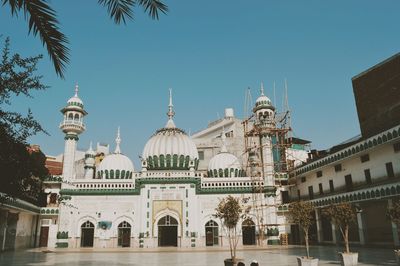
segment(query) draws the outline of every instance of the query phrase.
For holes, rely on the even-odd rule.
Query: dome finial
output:
[[[221,152],[227,152],[226,143],[226,138],[225,129],[223,126],[223,130],[221,134],[221,142],[222,140]]]
[[[261,86],[260,90],[261,96],[264,96],[264,89],[263,82],[261,82]]]
[[[169,88],[169,102],[167,115],[168,117],[168,121],[166,125],[166,128],[175,128],[175,125],[173,121],[173,116],[174,118],[175,112],[173,111],[172,94],[172,88]]]
[[[116,142],[116,147],[114,153],[119,154],[121,153],[120,146],[121,141],[120,134],[120,127],[118,127],[117,134],[117,136],[115,140]]]
[[[92,145],[92,141],[90,141],[90,144],[89,151],[93,151]]]
[[[78,97],[78,93],[79,89],[78,83],[76,83],[75,88],[75,95],[73,96]]]

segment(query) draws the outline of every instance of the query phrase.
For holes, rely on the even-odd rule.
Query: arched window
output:
[[[103,173],[104,173],[102,169],[99,177],[102,178],[103,178]]]
[[[110,170],[110,179],[114,179],[114,170]]]
[[[229,169],[227,168],[225,169],[224,170],[224,177],[229,177]]]
[[[214,177],[218,177],[218,173],[216,169],[214,169]]]
[[[105,170],[105,178],[108,179],[109,179],[109,175],[108,170]]]
[[[153,157],[154,168],[157,169],[158,169],[159,165],[158,158],[155,154]]]
[[[205,225],[206,242],[206,246],[209,246],[218,245],[219,236],[218,231],[218,223],[212,220],[209,220]]]
[[[238,177],[238,169],[235,169],[235,177]]]
[[[121,179],[124,179],[125,177],[125,170],[122,170],[121,173]]]
[[[169,170],[171,167],[171,156],[172,155],[168,154],[166,156],[166,166]]]
[[[132,179],[132,177],[133,173],[131,171],[130,173],[130,177],[128,178]]]
[[[116,179],[119,179],[120,177],[120,170],[116,170]]]
[[[164,155],[161,154],[160,157],[160,168],[163,169],[165,168],[165,164]]]
[[[179,158],[179,168],[183,168],[184,166],[184,162],[185,160],[184,155],[181,155]]]
[[[75,113],[74,120],[79,121],[79,116],[80,115],[76,114]]]
[[[73,120],[73,114],[71,113],[69,113],[68,118],[68,120]]]
[[[175,170],[178,166],[178,156],[179,155],[175,154],[173,156],[173,164],[172,165]]]

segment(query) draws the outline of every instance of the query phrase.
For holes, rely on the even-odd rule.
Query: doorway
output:
[[[211,220],[210,221],[206,223],[205,227],[206,239],[206,246],[211,246],[218,245],[218,225],[215,221]]]
[[[81,247],[93,247],[94,237],[94,229],[95,229],[94,225],[90,221],[86,221],[86,222],[82,224],[81,229]]]
[[[47,247],[48,243],[48,239],[49,227],[47,226],[42,226],[40,232],[39,248],[40,247]]]
[[[178,223],[176,219],[168,215],[160,219],[158,223],[158,246],[163,247],[168,246],[172,246],[177,247],[178,225]]]
[[[125,247],[130,247],[131,228],[131,226],[128,222],[124,221],[118,225],[118,246]]]
[[[242,237],[243,245],[255,245],[256,243],[255,226],[254,222],[250,219],[246,219],[248,220],[243,221],[242,226]]]

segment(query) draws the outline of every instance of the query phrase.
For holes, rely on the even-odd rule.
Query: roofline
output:
[[[357,79],[363,76],[369,72],[378,68],[390,61],[398,57],[400,57],[400,52],[399,52],[379,63],[371,67],[360,73],[351,78],[352,81]]]

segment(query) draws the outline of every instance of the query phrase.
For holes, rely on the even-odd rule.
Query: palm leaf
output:
[[[159,19],[159,11],[165,14],[168,12],[168,6],[158,0],[139,0],[138,4],[144,7],[145,11],[148,12],[149,16],[153,19]]]
[[[103,6],[106,7],[109,14],[116,24],[121,24],[121,20],[125,25],[126,23],[126,18],[133,19],[133,12],[132,8],[133,8],[135,4],[135,0],[98,0],[98,3]]]
[[[29,22],[29,33],[33,33],[34,36],[39,35],[42,42],[46,47],[51,60],[52,60],[56,73],[62,78],[64,78],[65,65],[69,63],[69,50],[66,46],[68,43],[68,39],[63,33],[59,31],[57,16],[55,11],[47,4],[46,0],[3,0],[3,6],[8,3],[11,9],[12,15],[17,16],[19,11],[23,9],[25,16]]]

